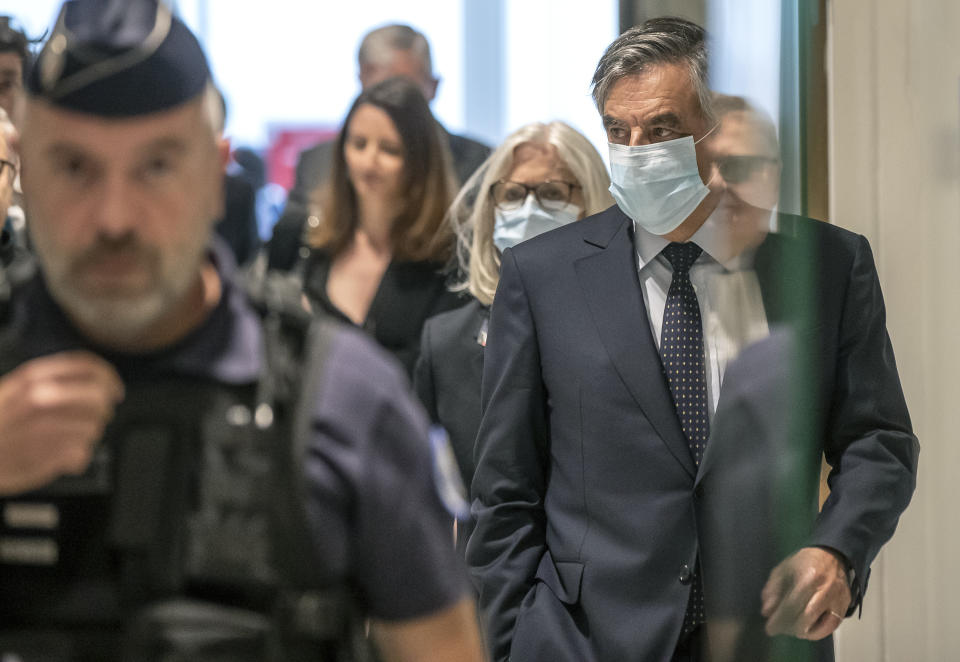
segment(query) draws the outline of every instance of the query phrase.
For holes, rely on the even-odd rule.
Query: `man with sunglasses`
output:
[[[595,69],[593,94],[610,142],[611,190],[617,206],[503,251],[500,283],[492,307],[484,364],[482,406],[472,493],[476,526],[466,551],[496,660],[535,662],[687,662],[705,660],[833,660],[831,633],[855,610],[866,590],[870,564],[892,533],[914,490],[918,453],[884,322],[883,299],[867,239],[830,225],[784,214],[740,215],[757,204],[741,185],[764,168],[732,151],[713,157],[727,133],[710,106],[705,32],[684,19],[660,18],[630,29],[612,43]],[[745,536],[743,558],[723,559],[753,586],[731,613],[746,614],[745,620],[726,624],[715,610],[728,577],[711,574],[721,548],[710,544],[718,503],[731,483],[770,482],[770,500],[742,504],[766,517],[756,528],[723,530],[725,536]],[[783,439],[794,455],[792,464],[731,462],[745,442],[773,451]],[[831,465],[831,494],[818,513],[816,497],[821,456]],[[753,350],[781,325],[799,348],[779,342]],[[760,635],[746,652],[735,650],[742,627]],[[739,425],[747,415],[775,423],[768,436],[760,425]],[[732,658],[715,644],[732,636]],[[747,218],[749,233],[730,231]],[[773,379],[752,380],[769,366]]]
[[[712,189],[723,192],[711,220],[712,224],[722,227],[722,237],[727,246],[725,250],[734,255],[755,250],[776,227],[781,167],[776,128],[771,120],[760,110],[741,97],[715,93],[712,98],[711,109],[717,125],[704,142],[705,160],[712,163],[709,182]]]

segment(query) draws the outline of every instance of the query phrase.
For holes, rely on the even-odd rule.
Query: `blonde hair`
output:
[[[560,158],[582,188],[586,215],[596,214],[615,203],[608,191],[609,177],[601,157],[593,146],[581,133],[562,121],[554,121],[546,124],[538,122],[525,125],[508,136],[471,177],[459,192],[447,215],[457,236],[457,261],[463,279],[452,288],[458,291],[467,290],[484,305],[492,303],[499,280],[501,260],[499,250],[493,245],[493,230],[495,218],[495,207],[489,193],[492,186],[512,170],[516,148],[524,144],[551,145],[555,147]]]

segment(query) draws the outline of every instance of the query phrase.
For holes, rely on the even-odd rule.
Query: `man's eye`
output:
[[[62,161],[58,162],[56,169],[65,176],[73,178],[82,178],[90,175],[91,169],[90,165],[83,159],[79,158],[69,158]]]
[[[151,177],[156,177],[168,174],[172,169],[172,165],[168,159],[164,158],[157,158],[149,161],[144,168],[144,174]]]
[[[607,131],[609,139],[618,140],[623,139],[626,135],[626,130],[621,127],[609,127]]]
[[[140,179],[145,181],[161,179],[169,176],[174,170],[175,165],[173,160],[166,156],[157,156],[144,161],[136,172],[136,174]]]
[[[653,129],[652,134],[654,138],[663,139],[671,138],[675,135],[675,131],[671,128],[665,127],[657,127]]]

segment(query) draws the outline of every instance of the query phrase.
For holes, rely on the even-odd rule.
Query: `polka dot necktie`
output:
[[[668,291],[661,334],[661,359],[680,423],[695,463],[699,466],[709,434],[709,422],[702,324],[698,301],[688,271],[703,250],[694,243],[670,243],[662,252],[673,268],[673,277]],[[704,621],[703,592],[699,572],[695,570],[683,626],[683,633],[687,634]]]

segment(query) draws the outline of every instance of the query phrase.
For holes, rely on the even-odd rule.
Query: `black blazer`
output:
[[[474,444],[480,420],[480,390],[489,311],[488,307],[473,299],[466,305],[427,319],[423,329],[419,355],[414,372],[414,388],[425,407],[432,421],[443,426],[447,430],[465,487],[472,482]],[[472,522],[461,522],[458,529],[457,548],[465,554],[466,543],[472,528]]]
[[[301,152],[295,174],[295,183],[289,194],[285,208],[274,227],[272,236],[267,248],[268,264],[271,269],[291,270],[299,258],[299,250],[303,244],[304,224],[309,215],[309,195],[329,174],[333,164],[333,156],[336,140],[322,142]],[[456,176],[462,185],[490,154],[490,147],[466,137],[450,133],[443,129],[443,133],[447,137]]]
[[[362,327],[368,333],[383,347],[394,354],[411,376],[419,352],[420,338],[424,322],[431,316],[463,305],[467,300],[447,290],[446,279],[441,270],[443,265],[431,262],[405,262],[393,261],[388,265]],[[355,324],[330,301],[326,288],[331,262],[330,255],[314,249],[306,261],[304,275],[304,290],[313,305],[350,324]]]
[[[669,661],[676,646],[701,545],[696,486],[698,476],[665,382],[637,275],[631,221],[615,206],[597,215],[544,234],[504,252],[499,287],[492,309],[484,366],[481,416],[472,493],[476,527],[466,550],[496,660],[551,661]],[[757,252],[756,269],[769,322],[790,325],[806,352],[795,402],[806,415],[802,438],[812,457],[807,474],[795,477],[802,484],[815,483],[819,453],[831,464],[831,495],[818,516],[813,500],[798,528],[810,530],[805,544],[833,547],[850,559],[856,572],[858,593],[865,591],[869,565],[891,534],[914,489],[918,454],[884,323],[884,306],[869,246],[865,238],[824,223],[783,215],[780,235],[770,235]],[[708,477],[716,440],[711,436],[699,472]],[[831,659],[830,639],[816,646],[821,659]],[[722,389],[715,421],[723,416],[725,397]]]

